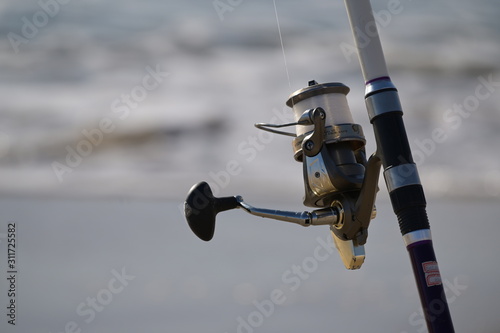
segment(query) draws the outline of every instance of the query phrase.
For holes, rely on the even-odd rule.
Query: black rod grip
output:
[[[381,113],[371,120],[374,130],[375,136],[377,143],[377,152],[383,164],[384,170],[404,164],[414,164],[409,143],[402,116],[404,114],[399,110],[389,112]],[[398,218],[400,228],[402,235],[406,234],[413,231],[423,229],[429,229],[429,223],[426,211],[426,202],[424,192],[421,184],[413,184],[393,189],[389,189],[391,201],[394,211]]]
[[[390,194],[391,201],[395,214],[397,215],[400,228],[402,235],[404,235],[415,230],[426,229],[430,228],[426,210],[426,202],[422,186],[420,185],[410,185],[393,190]]]
[[[372,123],[377,144],[377,150],[382,162],[384,169],[402,164],[414,163],[412,158],[411,151],[406,132],[402,117],[402,112],[388,112],[390,113],[385,113],[372,119]]]

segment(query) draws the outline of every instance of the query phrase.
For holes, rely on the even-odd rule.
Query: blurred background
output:
[[[7,224],[17,222],[19,273],[18,326],[9,325],[2,312],[1,332],[60,332],[73,320],[83,332],[174,332],[297,332],[307,330],[342,332],[382,331],[387,332],[422,332],[417,296],[408,262],[384,187],[381,183],[377,220],[372,224],[365,266],[358,272],[346,272],[335,252],[292,293],[281,277],[292,266],[312,256],[320,238],[326,240],[328,229],[302,229],[269,221],[265,224],[238,211],[220,215],[215,240],[207,244],[194,239],[182,217],[182,203],[189,188],[201,179],[209,182],[217,195],[243,195],[249,203],[270,208],[302,210],[302,166],[293,160],[290,138],[259,133],[253,123],[290,121],[293,117],[284,104],[290,94],[314,79],[319,82],[342,82],[351,88],[348,98],[355,121],[363,126],[370,154],[376,147],[364,105],[364,87],[343,1],[156,1],[103,1],[11,0],[0,3],[0,267],[5,267]],[[500,332],[500,320],[495,312],[500,294],[497,285],[498,222],[500,190],[500,157],[495,148],[500,139],[500,11],[496,1],[373,1],[390,74],[401,95],[408,135],[429,202],[429,214],[443,274],[451,286],[447,289],[458,331]],[[89,297],[95,297],[124,266],[135,278],[88,323],[75,309]],[[261,302],[276,288],[287,291],[287,301],[257,327],[240,325],[256,309],[254,301]],[[0,308],[5,308],[9,297],[1,290]],[[0,271],[1,287],[8,287]]]

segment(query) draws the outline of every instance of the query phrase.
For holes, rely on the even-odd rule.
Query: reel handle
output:
[[[210,187],[206,182],[203,181],[196,184],[189,190],[188,195],[184,204],[184,213],[189,226],[194,233],[201,239],[205,241],[210,241],[213,237],[215,229],[215,222],[217,213],[239,207],[239,203],[236,197],[229,197],[215,198]]]

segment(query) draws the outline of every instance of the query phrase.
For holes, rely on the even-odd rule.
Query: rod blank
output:
[[[360,62],[365,82],[369,82],[375,79],[389,76],[379,36],[371,5],[369,0],[345,0],[345,3],[358,52]]]

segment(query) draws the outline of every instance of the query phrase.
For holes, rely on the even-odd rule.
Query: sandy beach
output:
[[[372,222],[367,247],[367,259],[360,271],[347,271],[330,245],[328,227],[302,227],[250,216],[239,210],[219,215],[215,237],[209,244],[199,240],[190,231],[179,210],[179,202],[170,201],[104,200],[6,199],[0,199],[1,264],[3,277],[8,275],[6,265],[7,225],[15,223],[16,253],[16,326],[8,324],[7,310],[9,281],[2,277],[0,300],[4,312],[0,324],[1,332],[125,332],[285,332],[323,331],[336,332],[425,332],[409,261],[393,214],[386,199],[379,200],[377,218]],[[430,201],[429,211],[435,246],[451,311],[458,332],[499,332],[500,322],[495,306],[500,295],[497,285],[500,246],[497,240],[500,228],[496,218],[500,212],[495,202],[446,201],[442,199]],[[277,202],[274,208],[294,209]]]

